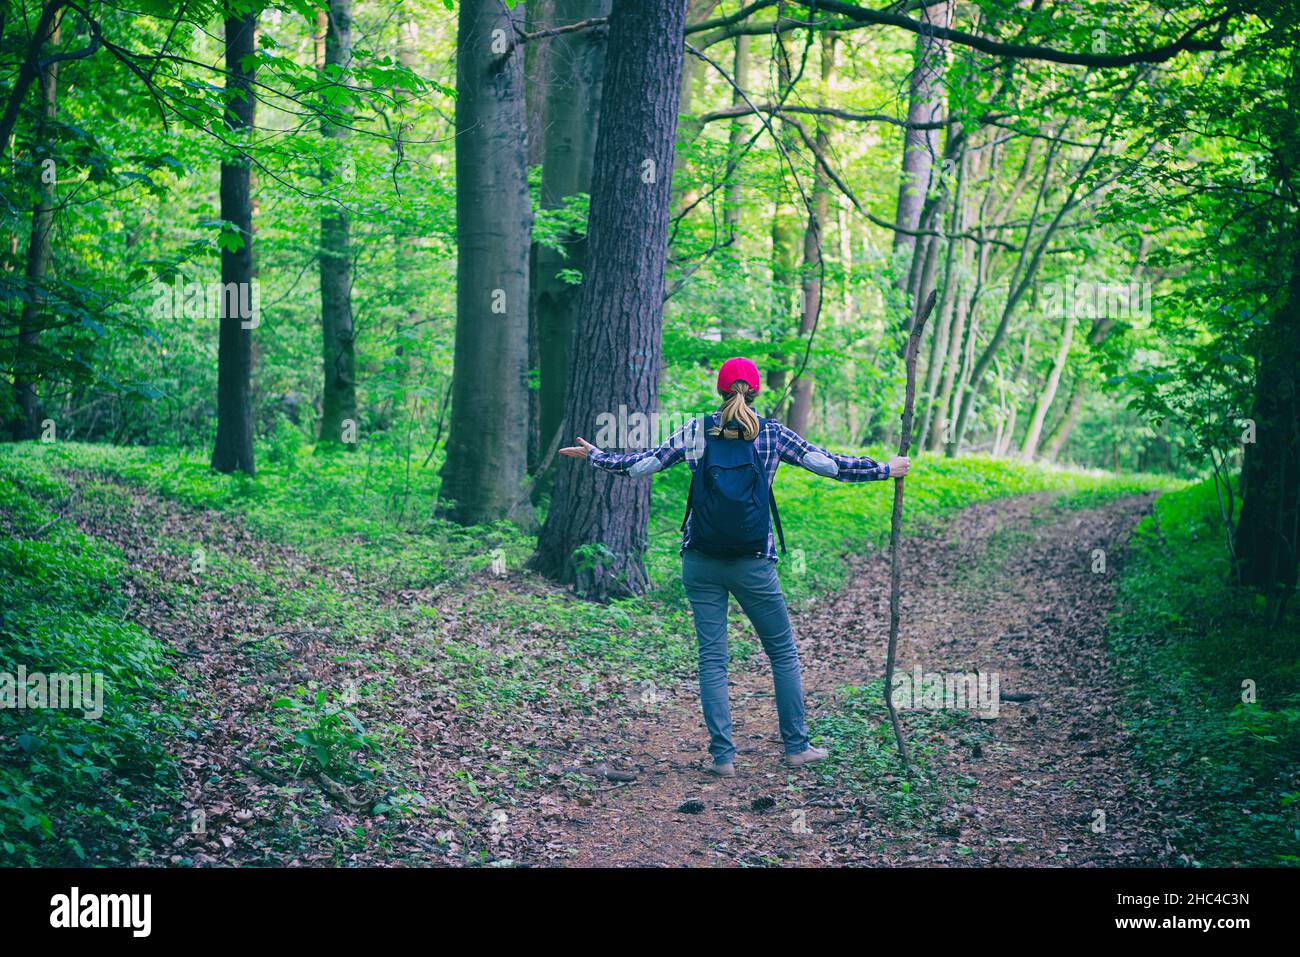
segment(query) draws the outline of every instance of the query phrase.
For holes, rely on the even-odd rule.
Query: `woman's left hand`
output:
[[[909,457],[894,455],[888,462],[890,478],[901,478],[908,474],[911,464]]]

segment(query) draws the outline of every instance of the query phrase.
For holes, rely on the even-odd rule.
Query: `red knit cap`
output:
[[[717,390],[721,395],[726,396],[730,394],[735,381],[744,381],[749,387],[752,393],[757,394],[760,390],[760,378],[758,368],[752,360],[742,357],[733,357],[724,362],[719,372],[717,380]]]

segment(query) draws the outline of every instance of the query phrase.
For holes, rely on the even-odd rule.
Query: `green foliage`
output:
[[[1208,866],[1300,864],[1300,808],[1295,802],[1297,789],[1295,756],[1300,753],[1300,625],[1294,613],[1277,629],[1266,625],[1262,600],[1230,584],[1222,524],[1212,482],[1207,481],[1160,497],[1153,515],[1138,526],[1120,585],[1120,604],[1112,625],[1112,648],[1131,686],[1127,722],[1135,737],[1135,751],[1151,779],[1179,810],[1168,819],[1178,847],[1191,861]],[[1252,688],[1256,701],[1244,701]]]
[[[944,780],[932,765],[932,758],[944,745],[944,739],[962,727],[962,718],[950,712],[918,711],[907,713],[909,753],[913,768],[910,775],[903,773],[896,743],[883,698],[883,681],[877,680],[863,686],[839,689],[834,710],[813,720],[809,730],[813,744],[827,747],[831,757],[813,767],[821,782],[837,786],[896,823],[933,827],[936,808],[970,782]]]
[[[272,702],[272,707],[291,710],[297,726],[290,739],[315,770],[352,780],[363,780],[371,774],[356,763],[355,756],[360,752],[375,752],[378,748],[376,739],[367,733],[364,726],[348,706],[331,701],[329,693],[323,689],[312,691],[300,687],[295,691],[296,697],[281,697]]]
[[[21,665],[29,675],[58,673],[92,676],[81,703],[94,702],[88,691],[96,675],[102,677],[102,715],[94,718],[81,709],[0,710],[0,856],[8,863],[46,865],[128,861],[171,821],[165,805],[177,784],[177,771],[162,742],[179,727],[173,676],[158,642],[126,618],[126,602],[120,590],[121,557],[100,542],[71,530],[35,501],[29,493],[57,491],[57,482],[8,456],[0,465],[0,516],[6,516],[8,538],[0,542],[0,673],[15,677]]]

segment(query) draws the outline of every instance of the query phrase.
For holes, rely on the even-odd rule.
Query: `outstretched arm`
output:
[[[685,459],[687,446],[697,425],[696,420],[692,419],[685,423],[661,445],[641,452],[621,453],[609,453],[596,448],[581,437],[577,438],[578,446],[558,449],[560,454],[576,458],[587,458],[593,467],[614,473],[634,477],[647,476],[677,464]]]
[[[799,466],[816,474],[846,482],[861,482],[903,477],[910,469],[910,459],[903,456],[893,456],[887,464],[881,464],[866,456],[853,456],[833,453],[815,446],[784,425],[775,422],[777,433],[777,447],[781,460],[786,463]]]

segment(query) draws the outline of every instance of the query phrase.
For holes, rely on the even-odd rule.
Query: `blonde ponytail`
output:
[[[753,441],[757,436],[759,428],[759,419],[750,404],[752,394],[749,386],[742,379],[733,383],[731,393],[725,400],[720,411],[718,426],[709,429],[709,434],[716,437],[721,436],[728,439],[743,438],[747,441]],[[737,422],[742,429],[739,433],[734,429],[722,428],[733,421]]]

